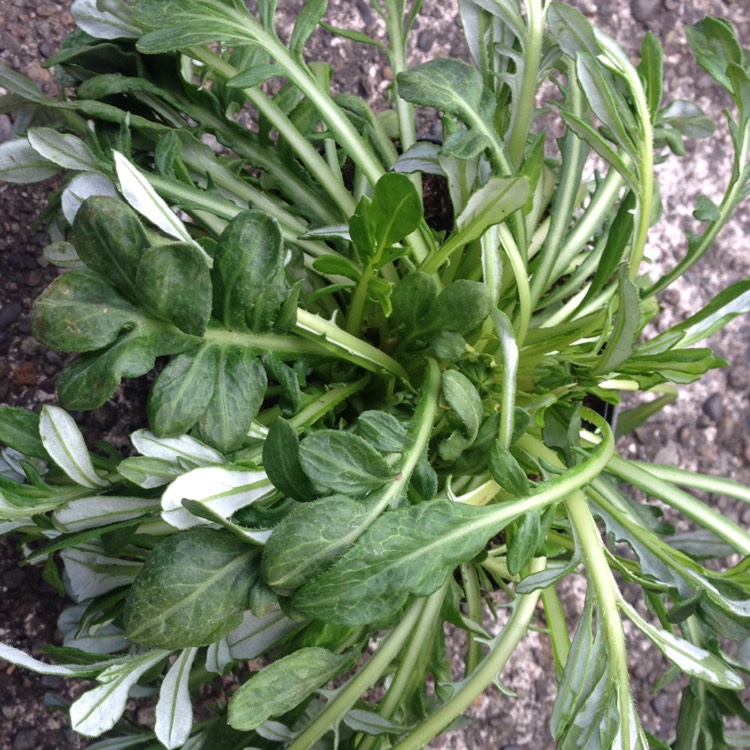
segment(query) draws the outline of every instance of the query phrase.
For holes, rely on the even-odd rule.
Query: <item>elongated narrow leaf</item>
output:
[[[490,449],[488,467],[495,481],[508,491],[518,496],[523,496],[529,493],[530,484],[527,476],[523,469],[507,447],[498,440],[493,442]]]
[[[228,719],[230,726],[241,731],[251,731],[265,722],[268,718],[286,713],[297,706],[317,689],[325,685],[334,677],[352,664],[351,654],[335,654],[323,648],[310,647],[301,649],[268,665],[244,684],[232,697],[229,703]]]
[[[256,577],[256,567],[253,549],[225,531],[206,528],[196,528],[178,533],[161,541],[151,553],[133,584],[127,599],[124,614],[125,634],[133,642],[154,648],[175,649],[207,645],[229,632],[237,625],[247,607],[248,596]]]
[[[55,511],[54,516],[55,523],[63,530],[67,532],[72,532],[99,527],[142,516],[152,514],[160,510],[160,505],[158,499],[137,497],[109,495],[111,496],[91,496],[71,501]]]
[[[152,431],[141,429],[132,433],[130,439],[137,451],[144,456],[160,459],[174,463],[201,465],[226,463],[224,456],[213,448],[190,436],[185,435],[174,438],[157,437]]]
[[[97,737],[112,728],[119,720],[125,709],[130,689],[134,686],[143,674],[168,656],[167,651],[156,651],[134,656],[121,663],[107,668],[97,678],[101,685],[85,693],[73,703],[70,709],[71,725],[76,732],[89,737]]]
[[[193,662],[197,653],[197,648],[190,648],[184,650],[170,668],[163,681],[159,693],[159,698],[155,711],[155,733],[158,740],[169,750],[175,750],[183,746],[188,739],[192,730],[193,720],[192,705],[189,692],[189,680]]]
[[[650,30],[644,38],[641,49],[641,61],[638,67],[638,73],[643,83],[647,96],[648,107],[653,122],[661,106],[663,91],[663,53],[661,45],[657,37]]]
[[[612,333],[607,341],[607,345],[600,357],[594,372],[601,373],[615,371],[633,354],[637,334],[640,328],[641,319],[640,306],[640,297],[638,289],[634,282],[630,279],[628,264],[622,264],[619,269],[617,304],[617,311],[614,317]]]
[[[26,409],[1,405],[0,410],[0,444],[7,446],[27,456],[39,458],[49,458],[39,435],[40,418],[38,414]]]
[[[289,43],[289,51],[296,56],[301,57],[303,53],[305,45],[310,36],[317,28],[320,21],[327,11],[328,0],[306,0],[298,14],[293,28]]]
[[[45,449],[54,462],[77,484],[90,489],[96,489],[108,486],[109,482],[98,475],[93,465],[82,435],[72,416],[59,407],[46,405],[42,409],[40,420],[40,436]]]
[[[101,671],[101,666],[82,664],[70,664],[66,665],[50,664],[38,660],[21,650],[0,642],[0,659],[40,674],[68,677],[74,676],[91,677]]]
[[[717,656],[669,632],[651,624],[641,617],[633,607],[621,600],[620,605],[627,616],[640,631],[649,638],[664,655],[682,671],[696,678],[729,690],[742,690],[745,684],[739,675]]]
[[[50,178],[60,171],[59,167],[43,157],[24,138],[8,141],[0,145],[0,179],[6,182],[23,184],[37,182]]]
[[[141,30],[134,24],[127,11],[127,6],[118,3],[116,7],[118,12],[116,14],[100,7],[98,0],[75,0],[71,7],[71,12],[77,26],[95,38],[102,39],[136,38],[141,34]]]
[[[529,187],[528,180],[524,177],[503,178],[493,177],[471,195],[456,220],[456,224],[463,244],[467,243],[481,236],[489,226],[502,223],[510,214],[524,206],[529,196]]]
[[[300,590],[293,599],[293,604],[304,613],[334,623],[353,625],[377,622],[391,616],[403,606],[409,595],[426,596],[439,588],[455,566],[470,559],[480,552],[489,536],[487,528],[479,524],[470,528],[470,522],[485,515],[487,510],[436,499],[421,505],[389,512],[379,518],[352,549],[331,569]]]
[[[176,528],[185,529],[205,524],[205,520],[194,515],[183,507],[183,500],[195,500],[225,519],[230,519],[237,510],[270,496],[273,492],[273,488],[264,472],[235,469],[215,466],[195,469],[184,474],[171,483],[162,496],[162,515],[165,521]]]
[[[300,445],[299,457],[302,468],[314,483],[345,494],[357,495],[376,489],[395,477],[395,472],[378,452],[358,435],[332,430],[321,430],[304,438]]]
[[[303,470],[299,458],[299,442],[294,428],[286,421],[278,418],[269,428],[267,436],[263,446],[263,465],[269,479],[275,487],[288,497],[304,502],[311,500],[317,495],[310,480]]]
[[[204,250],[192,238],[182,222],[157,193],[135,165],[119,152],[115,151],[114,156],[117,175],[123,195],[132,207],[166,234],[179,240],[192,244],[210,261]]]
[[[80,171],[95,170],[97,165],[94,156],[83,141],[76,136],[59,132],[51,128],[33,128],[28,131],[27,136],[29,143],[34,150],[47,160],[63,168]]]

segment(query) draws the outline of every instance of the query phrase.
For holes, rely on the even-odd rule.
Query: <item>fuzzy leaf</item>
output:
[[[288,290],[284,277],[284,252],[280,230],[276,221],[269,216],[258,211],[247,211],[237,215],[222,233],[216,245],[215,260],[212,276],[214,295],[214,316],[223,322],[226,327],[235,330],[265,331],[271,328]]]
[[[342,495],[333,495],[296,508],[275,527],[265,547],[262,562],[262,573],[268,585],[281,594],[288,595],[328,568],[351,547],[364,530],[363,525],[369,517],[370,503],[354,500]]]
[[[20,138],[0,144],[0,179],[6,182],[23,184],[38,182],[50,178],[60,171],[59,167],[43,157],[33,148],[25,138]]]
[[[357,495],[376,489],[395,477],[395,472],[377,451],[358,435],[332,430],[321,430],[307,436],[301,441],[299,457],[302,468],[314,483],[348,495]]]
[[[32,128],[27,132],[28,141],[32,148],[44,158],[62,168],[79,171],[88,171],[96,169],[96,161],[93,155],[84,142],[76,136],[60,132],[51,128]]]
[[[146,233],[135,212],[122,200],[104,196],[95,196],[85,199],[76,214],[73,229],[78,256],[89,268],[101,276],[110,279],[115,286],[132,300],[136,301],[140,299],[141,290],[136,279],[136,269],[149,244]]]
[[[205,411],[197,424],[197,435],[200,439],[224,453],[228,453],[240,447],[246,438],[251,425],[261,407],[267,384],[266,372],[259,360],[245,349],[239,346],[222,346],[214,378],[214,389]]]
[[[211,313],[212,301],[211,282],[209,270],[205,260],[205,253],[189,243],[171,243],[152,247],[144,252],[137,266],[136,281],[140,301],[157,316],[173,323],[181,330],[191,335],[200,336],[205,332]]]
[[[247,606],[249,592],[256,578],[256,564],[253,558],[253,549],[228,532],[206,528],[196,528],[177,533],[161,541],[150,554],[132,585],[125,605],[124,616],[125,635],[133,642],[153,648],[175,649],[208,645],[236,627]]]
[[[293,599],[293,605],[305,614],[333,623],[351,625],[372,624],[392,616],[403,606],[409,596],[428,596],[442,585],[454,567],[473,558],[480,552],[490,534],[483,524],[470,524],[486,515],[486,510],[443,500],[434,501],[385,513],[365,533],[354,547],[334,566],[300,590]]]
[[[384,453],[396,453],[404,450],[408,434],[403,424],[392,415],[382,411],[369,410],[361,413],[356,421],[356,432],[375,448]]]
[[[323,648],[310,647],[301,649],[268,665],[242,685],[229,701],[228,723],[235,729],[242,731],[252,731],[265,722],[268,718],[286,713],[296,707],[317,689],[324,686],[334,677],[352,664],[351,654],[335,654]]]

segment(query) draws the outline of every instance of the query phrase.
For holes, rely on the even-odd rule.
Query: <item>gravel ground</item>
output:
[[[701,383],[683,389],[679,400],[620,446],[630,454],[750,482],[750,348],[750,321],[739,319],[710,343],[733,367],[713,373]],[[40,260],[46,236],[32,225],[44,206],[52,182],[44,186],[0,185],[0,403],[38,408],[40,404],[55,402],[55,378],[64,361],[58,354],[44,350],[29,333],[29,313],[32,301],[57,273]],[[579,7],[617,38],[634,57],[644,32],[651,29],[664,45],[667,76],[665,99],[694,98],[718,121],[727,102],[717,96],[712,82],[691,62],[683,28],[708,13],[732,18],[746,44],[750,44],[750,4],[739,0],[636,0],[630,2],[578,0]],[[552,748],[546,725],[554,695],[547,639],[532,633],[502,678],[519,696],[512,700],[495,691],[477,700],[469,713],[477,721],[432,743],[432,748],[514,750]],[[647,251],[655,272],[672,266],[685,250],[684,231],[692,225],[691,213],[700,192],[715,198],[730,167],[728,136],[721,130],[715,139],[689,144],[687,157],[660,168],[664,215]],[[0,750],[32,748],[77,748],[85,745],[66,730],[66,715],[43,707],[44,696],[68,698],[71,689],[57,678],[36,676],[0,661]],[[54,638],[57,613],[65,606],[34,568],[17,568],[17,552],[6,538],[0,544],[0,640],[40,656],[40,646]],[[72,25],[68,2],[38,2],[34,0],[0,0],[0,60],[34,79],[49,94],[57,85],[39,61],[53,52]],[[719,239],[712,256],[661,297],[664,309],[656,325],[661,328],[692,313],[726,285],[750,274],[750,257],[746,239],[750,234],[750,212],[744,206]],[[317,51],[333,64],[337,86],[378,101],[388,89],[391,77],[371,50],[359,50],[353,57],[345,41],[316,39]],[[675,722],[679,684],[654,698],[649,689],[665,668],[660,657],[640,645],[634,646],[632,669],[635,695],[647,728],[666,740]],[[437,56],[464,56],[464,46],[455,20],[455,2],[426,0],[414,41],[413,62]],[[121,444],[125,435],[144,421],[142,384],[129,384],[112,402],[97,412],[80,416],[85,433]],[[337,25],[377,31],[376,18],[365,0],[331,2],[330,21]],[[570,613],[579,611],[584,582],[574,579],[563,595]],[[750,510],[714,497],[717,508],[749,524]],[[11,119],[0,113],[0,142],[11,136]],[[281,10],[293,19],[299,2],[280,2]],[[425,133],[435,128],[433,122],[419,121]]]

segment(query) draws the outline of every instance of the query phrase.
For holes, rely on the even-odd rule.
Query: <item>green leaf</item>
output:
[[[678,345],[681,347],[690,346],[710,336],[722,328],[738,315],[750,312],[750,280],[745,279],[731,285],[714,297],[701,311],[661,333],[650,341],[646,342],[638,348],[638,355],[665,353]]]
[[[347,551],[362,533],[370,516],[370,502],[357,501],[342,495],[332,495],[296,508],[275,527],[264,549],[262,563],[262,574],[268,585],[280,594],[289,595],[327,569]]]
[[[550,3],[547,19],[551,33],[565,53],[570,57],[574,57],[581,52],[587,52],[595,57],[600,51],[592,26],[578,9],[559,2]]]
[[[29,143],[42,157],[55,164],[66,169],[81,171],[87,171],[96,170],[96,161],[93,155],[84,142],[76,136],[59,132],[51,128],[32,128],[26,133]]]
[[[619,266],[618,283],[617,310],[614,316],[612,331],[606,342],[606,347],[600,355],[594,372],[600,374],[615,371],[632,355],[635,347],[636,339],[641,323],[640,300],[639,290],[629,275],[629,266],[624,263]]]
[[[405,175],[394,173],[387,173],[380,178],[376,184],[369,213],[369,218],[373,225],[373,233],[378,247],[389,246],[400,241],[417,229],[422,218],[421,200],[412,181]]]
[[[238,88],[242,89],[255,87],[269,79],[278,76],[284,75],[283,68],[277,65],[269,63],[254,65],[250,68],[239,73],[226,81],[226,85],[231,88]]]
[[[661,45],[657,37],[650,30],[644,37],[641,48],[641,61],[637,70],[646,91],[648,106],[652,121],[654,121],[661,105],[663,92],[663,53]]]
[[[377,736],[387,734],[399,735],[404,734],[408,728],[372,711],[368,711],[360,709],[352,709],[342,718],[345,725],[357,732],[362,732],[370,735]]]
[[[72,416],[59,407],[45,404],[42,408],[39,423],[39,432],[43,446],[51,459],[78,485],[92,489],[97,489],[108,486],[109,482],[98,475],[95,470],[81,433]]]
[[[113,342],[122,330],[131,326],[143,316],[136,307],[119,293],[102,277],[96,273],[83,269],[74,269],[58,277],[36,300],[32,312],[32,329],[36,337],[48,347],[65,352],[84,352],[99,349]]]
[[[302,468],[315,484],[348,495],[358,495],[376,489],[395,477],[395,472],[378,452],[362,438],[357,435],[334,430],[319,430],[301,440],[299,457]]]
[[[480,155],[483,151],[491,145],[489,140],[485,134],[472,130],[459,130],[450,134],[444,141],[440,149],[440,155],[445,156],[452,156],[458,159],[467,160],[473,159]]]
[[[719,657],[688,641],[649,623],[632,607],[621,599],[620,606],[636,627],[664,654],[667,659],[679,667],[682,672],[719,687],[731,690],[743,690],[744,683],[740,676],[735,672]]]
[[[404,450],[408,435],[404,426],[393,415],[382,411],[368,410],[360,413],[355,426],[356,432],[375,448],[384,453],[398,453]]]
[[[0,405],[0,443],[17,451],[27,456],[45,459],[49,457],[39,435],[40,418],[38,414],[26,409]]]
[[[540,512],[536,510],[524,514],[516,525],[515,531],[509,541],[508,546],[507,560],[508,570],[511,575],[518,575],[530,562],[544,536]]]
[[[732,26],[726,19],[707,17],[692,26],[685,27],[689,43],[699,64],[711,77],[731,94],[734,90],[727,72],[730,62],[741,66],[743,62],[743,51]]]
[[[673,128],[684,136],[692,138],[705,138],[711,136],[715,130],[715,125],[713,121],[698,105],[691,101],[678,99],[673,101],[661,110],[657,119],[658,124]]]
[[[430,306],[427,314],[422,322],[422,327],[418,332],[420,336],[439,331],[451,331],[464,335],[481,325],[490,313],[491,307],[491,295],[489,289],[483,283],[460,279],[449,285],[441,292]]]
[[[137,48],[142,52],[148,54],[167,52],[197,45],[219,42],[235,45],[251,44],[257,40],[246,22],[254,26],[258,23],[246,12],[238,13],[237,3],[215,2],[208,0],[138,0],[133,7],[133,19],[141,28],[154,29],[139,38]]]
[[[328,0],[307,0],[298,12],[291,35],[288,46],[290,52],[295,56],[301,59],[303,54],[305,45],[311,35],[316,29],[327,10]]]
[[[256,563],[253,549],[225,531],[200,527],[177,533],[161,541],[149,555],[130,589],[124,611],[125,635],[135,643],[152,648],[176,649],[207,645],[231,631],[239,622],[247,606],[249,593],[256,579]]]
[[[529,493],[530,485],[527,475],[511,452],[497,439],[490,448],[488,467],[495,481],[508,491],[517,496],[524,496]]]
[[[702,222],[710,222],[718,220],[720,217],[720,213],[718,208],[714,202],[708,197],[704,195],[700,195],[696,203],[696,207],[693,213],[694,218]]]
[[[421,328],[430,311],[432,305],[438,294],[437,282],[433,276],[420,272],[415,272],[404,276],[394,288],[391,297],[393,318],[405,328],[408,333],[414,332]]]
[[[212,273],[214,296],[214,315],[230,329],[237,330],[267,331],[271,328],[288,291],[284,276],[284,252],[280,230],[276,221],[269,216],[258,211],[246,211],[237,215],[221,234],[216,246],[214,267]]]
[[[455,566],[476,556],[482,549],[488,537],[487,529],[478,524],[476,529],[468,530],[470,522],[485,515],[487,509],[476,508],[445,500],[434,500],[414,507],[403,508],[385,513],[368,529],[355,546],[330,569],[300,590],[293,599],[293,605],[305,614],[333,623],[352,625],[376,623],[390,617],[403,606],[409,595],[426,596],[438,590]]]
[[[465,121],[470,120],[477,114],[487,123],[491,123],[495,109],[494,95],[484,87],[482,75],[477,69],[460,60],[444,58],[439,58],[416,66],[398,75],[397,82],[399,96],[409,102],[435,108],[445,113],[454,115]]]
[[[205,412],[214,392],[215,381],[219,371],[220,348],[209,344],[203,344],[197,349],[173,358],[159,375],[153,385],[148,397],[148,419],[152,429],[158,437],[176,437],[189,431]]]
[[[354,281],[360,280],[361,272],[353,262],[347,258],[337,255],[324,255],[315,259],[313,263],[313,268],[322,275],[339,275]],[[308,232],[308,236],[313,234]]]
[[[302,502],[312,500],[316,495],[314,488],[308,477],[304,472],[299,459],[299,444],[296,432],[289,422],[283,419],[277,419],[270,426],[263,447],[263,467],[269,479],[276,488],[286,496]]]
[[[79,257],[89,268],[108,279],[123,293],[136,302],[139,298],[139,289],[136,279],[136,270],[141,257],[148,246],[148,239],[145,231],[135,212],[121,200],[105,196],[94,196],[84,200],[77,212],[73,226],[76,249]]]
[[[160,743],[169,750],[175,750],[181,747],[187,742],[193,727],[193,713],[189,687],[189,683],[193,662],[197,653],[197,648],[191,648],[183,651],[168,671],[159,690],[159,697],[155,710],[155,734]]]
[[[63,403],[71,409],[96,409],[113,395],[124,378],[138,377],[152,370],[157,356],[178,353],[195,345],[193,340],[186,336],[164,331],[153,325],[143,324],[119,337],[113,344],[103,351],[82,354],[64,369],[58,379],[58,392]]]
[[[100,686],[87,691],[70,706],[71,725],[74,731],[89,737],[96,737],[111,729],[120,719],[125,710],[130,691],[144,674],[168,657],[168,652],[162,651],[148,652],[129,658],[102,671],[97,678]]]
[[[20,138],[0,144],[0,177],[4,182],[24,184],[38,182],[49,178],[55,175],[60,171],[59,167],[43,157],[33,148],[25,138]]]
[[[525,177],[516,177],[508,178],[492,177],[471,195],[456,220],[457,231],[461,244],[465,244],[478,238],[491,226],[502,223],[510,214],[524,206],[529,196],[529,183]],[[449,242],[454,240],[450,237]]]
[[[473,443],[477,436],[484,414],[482,401],[476,388],[468,378],[456,370],[448,370],[443,373],[441,390],[443,398],[460,421],[461,427],[440,443],[438,451],[441,458],[448,461],[454,460],[467,448]]]
[[[197,424],[197,437],[225,454],[240,447],[246,438],[252,423],[261,407],[267,385],[267,378],[265,370],[257,357],[241,346],[221,346],[214,377],[214,389],[205,411]]]
[[[322,687],[337,675],[354,664],[351,653],[335,654],[323,648],[310,647],[301,649],[270,664],[254,675],[231,697],[228,708],[228,720],[231,727],[243,731],[252,731],[265,722],[268,718],[286,713],[299,705],[317,689]]]
[[[212,298],[210,273],[205,261],[205,254],[192,245],[185,243],[170,243],[153,247],[143,253],[137,266],[136,281],[140,301],[158,317],[168,320],[188,334],[200,336],[205,332],[211,312]]]

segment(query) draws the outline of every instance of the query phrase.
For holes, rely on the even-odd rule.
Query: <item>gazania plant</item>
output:
[[[736,156],[720,203],[702,197],[694,212],[703,229],[687,238],[681,261],[659,279],[644,271],[650,227],[660,218],[654,164],[684,153],[683,138],[710,135],[713,123],[690,101],[662,102],[662,52],[654,35],[645,36],[638,65],[572,6],[540,0],[460,0],[460,16],[471,60],[437,59],[409,68],[405,49],[422,0],[371,0],[387,31],[387,43],[324,23],[326,0],[305,1],[289,34],[278,33],[275,0],[122,0],[75,0],[77,28],[49,61],[66,93],[51,99],[16,71],[0,68],[4,112],[23,107],[14,139],[0,146],[0,179],[29,183],[63,173],[46,215],[53,241],[44,256],[63,271],[34,303],[33,333],[52,350],[76,354],[59,377],[59,402],[71,410],[97,409],[128,379],[155,371],[148,399],[148,427],[133,432],[128,456],[101,442],[90,451],[70,413],[50,405],[39,413],[0,406],[0,534],[14,534],[25,553],[73,602],[60,618],[63,645],[48,645],[44,661],[0,644],[0,658],[31,670],[94,681],[69,708],[72,727],[99,748],[417,749],[426,746],[495,682],[529,628],[541,629],[552,646],[549,678],[558,684],[549,730],[558,748],[720,748],[750,745],[748,732],[725,730],[723,716],[750,717],[740,695],[750,666],[732,645],[750,636],[749,532],[690,493],[700,489],[750,503],[750,490],[736,482],[618,456],[615,441],[671,400],[676,388],[725,363],[699,343],[750,307],[750,280],[726,288],[703,309],[649,339],[643,331],[660,309],[656,295],[701,260],[750,187],[750,59],[727,20],[708,17],[687,31],[699,64],[734,102],[726,117]],[[328,66],[306,59],[306,41],[319,26],[358,43],[378,45],[396,80],[381,112],[349,93],[332,94]],[[629,685],[624,620],[652,642],[672,665],[661,682],[688,675],[673,738],[655,739],[640,722]],[[565,617],[556,588],[566,577],[581,574],[588,585],[582,609]],[[139,726],[123,716],[129,696],[154,696],[155,726]],[[202,686],[230,673],[235,690],[209,712],[198,704]],[[419,139],[414,107],[436,112],[443,126],[440,143]],[[613,416],[623,391],[646,393],[641,405]],[[665,506],[694,530],[679,535],[663,514]],[[438,193],[451,210],[439,216],[427,197]]]

